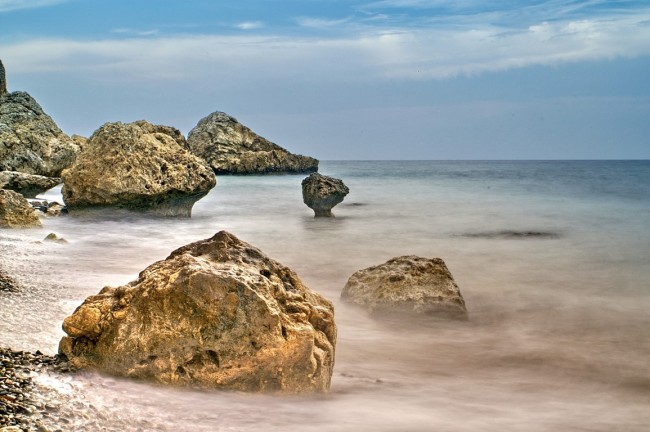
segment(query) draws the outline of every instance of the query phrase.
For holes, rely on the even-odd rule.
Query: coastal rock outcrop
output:
[[[341,299],[365,308],[377,316],[387,316],[403,314],[433,316],[465,320],[468,316],[464,300],[457,285],[443,260],[439,258],[430,259],[416,256],[400,256],[392,259],[383,264],[358,271],[350,277],[341,294]]]
[[[184,147],[185,140],[178,130],[167,126],[152,125],[144,120],[132,123],[106,123],[92,135],[85,149],[70,168],[62,173],[63,186],[62,191],[64,202],[70,211],[91,207],[119,207],[133,210],[148,211],[167,216],[190,216],[193,204],[208,193],[216,184],[215,175],[207,164]]]
[[[38,103],[27,92],[7,92],[4,68],[0,68],[0,97],[0,171],[15,171],[52,177],[58,177],[63,169],[71,165],[80,149],[71,138],[62,132],[50,116],[46,114]]]
[[[342,180],[322,175],[318,173],[312,173],[302,181],[302,193],[304,203],[315,211],[315,217],[333,217],[331,209],[342,201],[349,192],[349,188],[344,184]]]
[[[75,367],[93,367],[112,374],[181,386],[292,393],[324,392],[328,390],[333,369],[336,332],[332,303],[305,286],[293,271],[263,254],[260,250],[222,230],[211,238],[186,245],[172,252],[167,259],[156,262],[141,272],[138,278],[130,283],[116,288],[106,287],[97,295],[87,298],[62,325],[68,335],[61,340],[59,350]]]
[[[0,189],[0,228],[23,228],[40,227],[41,223],[36,212],[25,198],[20,194],[10,190]]]
[[[62,179],[54,177],[47,177],[33,174],[29,174],[13,171],[0,171],[0,188],[5,189],[12,190],[21,194],[27,198],[33,198],[37,195],[47,191],[60,183]]]
[[[318,160],[310,157],[294,154],[258,135],[232,117],[222,112],[215,112],[200,120],[188,135],[188,143],[191,151],[208,162],[216,174],[254,174],[277,173],[296,173],[315,172],[318,168]]]

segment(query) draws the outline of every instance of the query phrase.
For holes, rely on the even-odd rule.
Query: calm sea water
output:
[[[316,219],[302,202],[300,182],[304,176],[218,177],[218,187],[195,205],[192,219],[162,219],[108,214],[44,219],[44,229],[0,231],[0,264],[26,286],[21,293],[0,293],[0,342],[3,346],[56,353],[62,319],[86,298],[105,286],[128,283],[142,269],[182,245],[226,229],[297,271],[305,283],[334,301],[339,332],[335,373],[330,394],[301,398],[171,389],[87,373],[72,377],[38,376],[41,391],[74,403],[63,408],[70,430],[90,430],[97,421],[107,430],[224,431],[648,431],[650,424],[650,161],[447,162],[441,161],[407,162],[322,162],[320,172],[343,179],[352,192],[334,211],[336,219]],[[444,259],[459,285],[470,314],[469,322],[379,322],[338,300],[342,288],[352,272],[407,253]],[[69,244],[38,243],[51,231],[67,239]],[[60,200],[60,191],[55,189],[44,196]]]

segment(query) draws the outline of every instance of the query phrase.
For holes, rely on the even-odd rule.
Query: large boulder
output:
[[[232,117],[222,112],[214,112],[198,122],[188,135],[188,143],[191,151],[206,160],[217,174],[254,174],[277,173],[301,173],[318,171],[318,160],[310,157],[294,154],[258,135]]]
[[[304,203],[315,211],[315,217],[333,217],[331,209],[342,201],[349,192],[349,188],[344,184],[342,180],[322,175],[318,173],[312,173],[302,181],[302,193]]]
[[[105,207],[110,206],[149,211],[168,216],[190,216],[193,204],[208,193],[216,184],[216,179],[210,167],[203,160],[192,154],[184,147],[185,140],[178,130],[167,126],[152,125],[144,120],[128,124],[106,123],[92,135],[85,149],[70,168],[62,173],[63,186],[62,191],[64,201],[69,210],[93,207]]]
[[[7,93],[4,67],[0,64],[0,171],[17,171],[51,177],[58,177],[63,169],[71,165],[80,150],[70,137],[63,133],[52,119],[28,93],[22,92]]]
[[[40,227],[41,223],[36,212],[25,198],[20,194],[10,190],[0,189],[0,228],[23,228]]]
[[[457,285],[443,260],[439,258],[430,259],[416,256],[400,256],[392,259],[383,264],[358,271],[350,277],[341,294],[341,299],[365,308],[377,316],[416,315],[433,316],[465,320],[468,316],[464,300]]]
[[[87,298],[63,324],[63,329],[69,335],[61,339],[59,349],[76,367],[93,367],[112,374],[182,386],[293,393],[320,392],[328,390],[333,369],[336,332],[332,303],[305,286],[292,270],[266,256],[258,249],[222,230],[211,238],[186,245],[176,250],[167,258],[148,267],[131,283],[116,288],[106,287],[97,295]]]
[[[27,198],[33,198],[37,195],[42,193],[61,183],[61,179],[43,176],[12,171],[0,171],[0,188],[16,191]]]

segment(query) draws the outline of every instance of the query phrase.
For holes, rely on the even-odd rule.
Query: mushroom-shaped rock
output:
[[[294,154],[258,135],[232,117],[222,112],[215,112],[200,120],[188,135],[188,143],[191,151],[208,162],[216,174],[254,174],[277,173],[301,173],[318,171],[318,160],[310,157]]]
[[[23,228],[40,227],[41,223],[36,212],[25,198],[20,194],[10,190],[0,189],[0,228]]]
[[[315,211],[315,217],[333,217],[331,209],[342,201],[349,192],[349,188],[344,184],[342,180],[322,175],[318,173],[312,173],[302,181],[302,193],[304,203]]]
[[[61,182],[60,178],[47,177],[33,174],[29,174],[13,171],[0,171],[0,188],[16,191],[27,198],[33,198],[37,195],[42,193],[52,188]]]
[[[167,259],[154,263],[143,271],[135,281],[117,288],[106,287],[97,295],[88,298],[62,325],[68,335],[61,340],[59,349],[76,367],[92,367],[117,375],[182,386],[291,393],[322,392],[328,390],[333,369],[336,334],[332,303],[304,285],[292,270],[267,257],[258,249],[222,230],[211,238],[186,245],[174,251]]]
[[[193,204],[208,193],[216,184],[214,173],[204,161],[190,153],[184,146],[185,141],[178,130],[165,126],[152,125],[144,120],[128,124],[106,123],[92,135],[86,147],[72,166],[62,173],[63,186],[62,191],[64,202],[69,210],[91,207],[105,207],[109,206],[148,211],[167,216],[190,216]]]
[[[443,260],[439,258],[430,259],[416,256],[400,256],[392,259],[383,264],[358,271],[350,277],[341,294],[341,299],[365,308],[377,316],[390,316],[404,314],[411,315],[415,314],[465,320],[468,316],[464,300],[457,285]]]

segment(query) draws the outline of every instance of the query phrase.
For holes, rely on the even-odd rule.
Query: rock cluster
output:
[[[16,282],[8,275],[1,269],[0,270],[0,291],[3,291],[14,292],[18,291],[18,286]]]
[[[59,349],[75,366],[96,368],[112,374],[183,386],[292,393],[321,392],[328,390],[333,369],[336,331],[331,303],[305,286],[292,270],[264,255],[260,250],[222,230],[211,238],[186,245],[171,253],[169,257],[148,267],[131,283],[116,288],[106,287],[97,295],[87,298],[62,325],[68,335],[61,340]]]
[[[43,430],[41,420],[45,419],[51,415],[52,407],[37,400],[32,393],[33,383],[29,375],[33,372],[47,370],[58,372],[71,372],[70,366],[57,356],[47,356],[38,351],[32,353],[0,347],[0,431],[22,431]]]
[[[434,316],[467,320],[467,312],[464,300],[457,285],[443,260],[439,258],[430,259],[416,256],[400,256],[392,259],[383,264],[358,271],[350,277],[341,294],[341,299],[365,308],[377,316],[391,316],[397,314]]]
[[[135,210],[145,210],[168,216],[190,216],[193,204],[208,193],[216,184],[214,173],[204,161],[190,153],[185,147],[185,140],[178,130],[167,126],[152,125],[144,120],[128,124],[106,123],[92,135],[85,149],[70,168],[62,173],[63,186],[62,191],[65,204],[69,210],[85,208],[114,206]]]
[[[188,143],[191,151],[208,162],[216,174],[254,174],[277,173],[301,173],[318,171],[318,160],[310,157],[294,154],[258,135],[232,117],[222,112],[214,112],[198,122],[188,135]]]
[[[60,183],[62,179],[55,177],[49,177],[12,171],[0,171],[0,188],[16,191],[27,198],[32,198],[52,188]]]
[[[66,207],[55,201],[41,200],[31,200],[30,205],[36,210],[47,216],[54,217],[60,216],[68,212]]]
[[[0,189],[0,228],[21,228],[40,227],[41,223],[35,211],[26,199],[20,194],[11,190]]]
[[[51,118],[46,114],[38,103],[28,94],[24,92],[13,92],[0,95],[0,171],[15,171],[52,177],[58,177],[63,169],[71,165],[79,151],[79,147],[73,143],[72,139],[62,132]]]
[[[342,201],[349,192],[349,188],[344,184],[342,180],[322,175],[318,173],[312,173],[302,181],[302,193],[304,203],[315,211],[315,217],[333,217],[331,209]]]

